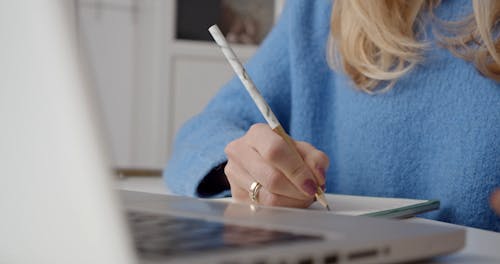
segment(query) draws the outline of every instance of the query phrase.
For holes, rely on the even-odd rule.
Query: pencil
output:
[[[268,124],[274,132],[281,136],[292,150],[300,157],[301,157],[293,141],[285,131],[269,106],[258,90],[234,52],[231,48],[217,25],[213,25],[208,29],[215,41],[222,51],[225,57],[241,81]],[[322,188],[318,186],[315,196],[318,202],[320,202],[328,211],[330,208],[324,194]]]

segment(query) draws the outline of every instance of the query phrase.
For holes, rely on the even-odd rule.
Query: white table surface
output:
[[[462,263],[481,264],[485,263],[492,264],[500,264],[500,233],[499,233],[473,228],[466,227],[466,245],[464,249],[454,254],[448,256],[437,258],[429,261],[421,262],[424,263]],[[159,194],[170,194],[170,191],[166,187],[161,177],[127,177],[117,181],[116,185],[118,189],[137,191]],[[409,221],[423,223],[443,225],[450,225],[450,224],[437,221],[419,218],[415,218],[404,221]]]

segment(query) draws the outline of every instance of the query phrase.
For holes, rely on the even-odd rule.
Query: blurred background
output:
[[[243,61],[249,59],[275,22],[284,4],[283,0],[76,0],[78,34],[89,68],[91,80],[96,87],[104,123],[105,133],[112,149],[113,166],[124,173],[136,171],[140,173],[159,173],[169,158],[173,138],[178,128],[188,119],[202,109],[219,88],[233,76],[233,72],[212,40],[206,28],[217,23],[233,46],[234,50]]]

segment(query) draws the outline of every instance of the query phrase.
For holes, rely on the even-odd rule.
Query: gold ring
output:
[[[259,182],[255,181],[253,181],[249,189],[249,195],[252,202],[257,203],[258,201],[258,194],[262,186]]]

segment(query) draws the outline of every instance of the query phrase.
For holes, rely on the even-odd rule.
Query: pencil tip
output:
[[[330,209],[329,205],[326,205],[327,212],[328,211],[330,211]]]

